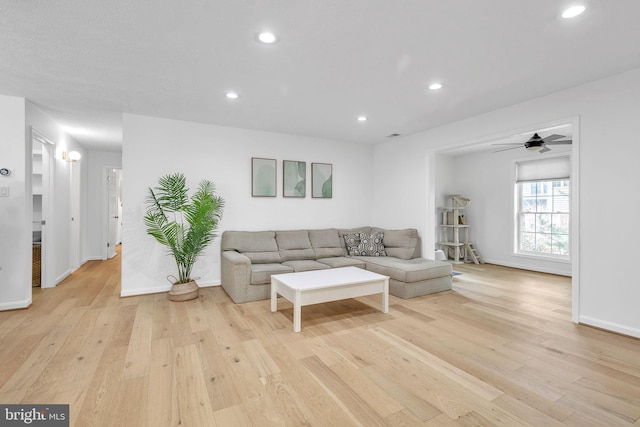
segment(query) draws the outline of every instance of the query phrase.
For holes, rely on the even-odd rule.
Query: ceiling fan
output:
[[[512,147],[502,149],[492,152],[494,153],[519,148],[524,145],[527,150],[542,153],[550,151],[549,145],[563,145],[572,144],[572,139],[560,140],[566,136],[553,134],[544,138],[540,137],[536,132],[532,137],[523,144],[519,143],[493,144],[494,145],[508,145]]]

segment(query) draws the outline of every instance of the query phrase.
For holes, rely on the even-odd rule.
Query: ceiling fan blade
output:
[[[572,140],[563,140],[559,141],[555,140],[557,141],[552,141],[545,143],[548,145],[563,145],[572,144]]]
[[[520,143],[519,146],[511,147],[498,150],[491,152],[493,153],[497,153],[499,152],[511,150],[521,148]]]
[[[546,143],[565,137],[564,135],[553,134],[542,139],[542,141]]]
[[[521,143],[496,143],[491,145],[498,145],[509,146],[507,145],[514,146],[523,146],[523,144]]]
[[[551,149],[545,146],[546,147],[544,147],[538,152],[540,153],[544,153],[550,151],[551,151]]]

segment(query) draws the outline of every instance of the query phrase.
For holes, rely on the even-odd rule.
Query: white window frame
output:
[[[572,200],[575,201],[575,186],[571,177],[568,178],[570,194],[569,195],[569,255],[560,255],[536,252],[520,251],[521,226],[520,219],[520,186],[517,180],[518,175],[517,171],[518,167],[518,163],[535,160],[529,157],[529,158],[514,159],[512,170],[513,176],[513,220],[512,224],[513,248],[513,255],[519,257],[541,260],[548,260],[556,262],[568,263],[572,262],[571,258],[575,248],[572,238],[574,236],[571,228],[575,226]],[[576,172],[574,160],[570,154],[563,152],[557,154],[549,153],[545,155],[547,159],[552,159],[558,157],[568,156],[572,175]],[[550,178],[546,179],[539,179],[539,181],[545,181],[564,180],[555,178]]]
[[[515,223],[515,236],[516,234],[514,254],[535,258],[541,258],[570,261],[571,257],[571,178],[565,179],[545,179],[543,180],[515,183],[516,205],[515,214],[516,218]],[[553,210],[535,213],[548,214],[560,213],[568,215],[569,227],[567,232],[568,244],[568,255],[556,254],[545,252],[526,251],[521,249],[522,237],[523,233],[522,226],[522,218],[526,213],[522,211],[523,185],[527,185],[536,182],[549,182],[552,187],[554,182],[562,182],[566,181],[569,192],[568,197],[569,208],[567,212],[557,212]],[[550,197],[553,199],[553,195]]]

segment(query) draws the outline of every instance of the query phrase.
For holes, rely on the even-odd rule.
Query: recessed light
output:
[[[361,122],[363,122],[367,121],[367,117],[365,116],[358,116],[357,120]]]
[[[586,8],[585,7],[584,5],[576,5],[567,9],[563,12],[561,16],[566,19],[575,17],[579,15],[584,12]]]
[[[236,99],[238,98],[238,94],[234,92],[228,92],[226,95],[227,98],[232,99]]]
[[[437,82],[429,85],[429,89],[432,90],[438,90],[442,88],[444,86],[440,83],[438,83]]]
[[[269,32],[260,32],[257,37],[260,42],[267,44],[271,44],[275,43],[277,39],[275,35],[273,33]]]

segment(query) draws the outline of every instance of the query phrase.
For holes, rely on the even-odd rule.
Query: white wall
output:
[[[211,179],[216,185],[217,191],[227,202],[220,230],[256,230],[337,227],[350,227],[370,225],[372,217],[373,169],[373,150],[371,146],[283,134],[239,129],[131,115],[125,115],[123,126],[123,237],[122,296],[165,291],[171,287],[165,276],[176,273],[172,258],[167,256],[164,248],[147,235],[143,224],[144,204],[148,187],[156,186],[159,176],[182,171],[193,189],[201,179]],[[277,180],[278,196],[274,198],[251,198],[251,157],[277,158]],[[307,161],[307,198],[299,199],[282,197],[282,160]],[[333,199],[312,199],[310,192],[310,178],[311,162],[333,163]],[[220,240],[216,240],[203,258],[196,263],[193,276],[200,276],[199,285],[220,284],[219,250]]]
[[[470,199],[472,204],[465,210],[466,221],[469,226],[469,241],[474,242],[486,262],[508,266],[570,276],[572,264],[568,261],[528,257],[514,254],[514,189],[514,173],[516,161],[531,160],[553,156],[561,153],[570,154],[571,146],[555,146],[551,152],[542,155],[524,150],[512,150],[496,153],[486,152],[477,152],[466,155],[449,158],[450,169],[453,175],[452,182],[454,192]]]
[[[466,194],[462,194],[458,188],[458,177],[459,171],[455,165],[455,161],[454,157],[438,154],[434,158],[435,178],[435,203],[436,207],[448,206],[452,205],[447,196],[451,194],[461,194],[464,198]]]
[[[0,257],[0,310],[28,307],[31,302],[31,213],[27,211],[27,194],[26,189],[31,181],[27,182],[27,161],[31,161],[30,155],[27,160],[25,153],[26,106],[23,98],[12,97],[0,95],[0,164],[0,168],[9,168],[13,173],[7,177],[0,177],[0,187],[9,187],[9,197],[0,197]]]
[[[89,260],[100,260],[104,259],[105,229],[107,212],[105,186],[105,178],[104,171],[106,166],[118,168],[122,168],[122,152],[99,151],[89,150],[87,154],[85,163],[87,166],[88,174],[87,179],[89,191],[86,198],[87,220],[86,218],[87,228],[85,235],[85,240],[86,250],[83,262]]]
[[[640,210],[640,200],[636,186],[636,170],[640,147],[637,140],[640,132],[640,68],[632,71],[437,128],[375,146],[374,163],[391,170],[413,169],[410,173],[376,175],[374,201],[383,208],[374,211],[373,222],[387,226],[404,225],[408,220],[420,225],[422,230],[433,228],[435,218],[426,208],[427,204],[420,195],[428,192],[430,152],[453,146],[491,139],[497,135],[503,136],[515,130],[576,116],[580,116],[579,142],[574,148],[579,154],[579,215],[579,248],[573,248],[574,257],[579,255],[579,271],[573,277],[580,284],[578,321],[627,334],[640,337],[640,311],[637,306],[640,299],[640,287],[635,285],[635,245],[640,237],[640,228],[626,226],[623,231],[615,219],[620,217],[622,211],[634,214]],[[412,178],[413,192],[393,191],[407,185],[406,177],[410,174]],[[399,205],[408,215],[397,215]]]

